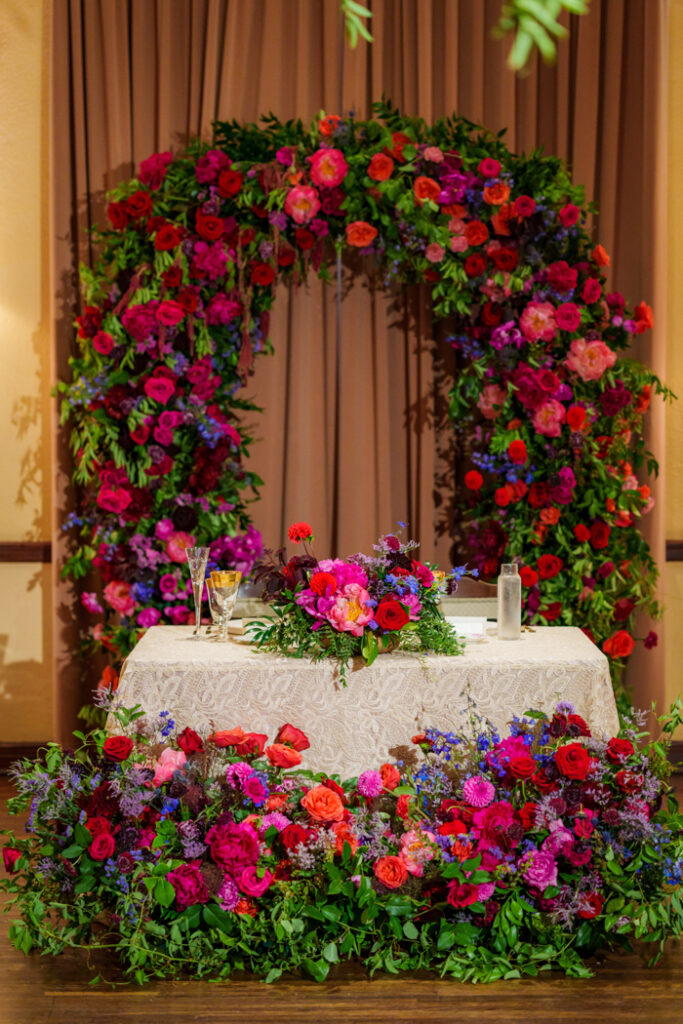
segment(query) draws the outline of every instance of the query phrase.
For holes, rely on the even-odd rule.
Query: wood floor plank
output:
[[[0,926],[0,1024],[181,1024],[407,1024],[450,1024],[473,1021],[489,1024],[683,1024],[683,948],[674,942],[657,968],[648,969],[636,955],[609,954],[596,968],[596,977],[583,981],[554,976],[476,986],[441,980],[430,975],[400,977],[380,976],[370,979],[355,965],[343,965],[321,986],[301,978],[287,978],[270,987],[250,977],[223,984],[189,981],[157,982],[144,987],[90,988],[85,954],[71,953],[58,958],[25,956],[14,951],[7,941],[9,918],[4,914]],[[7,813],[4,803],[11,794],[10,782],[0,777],[0,828],[16,827],[18,821]],[[121,974],[102,953],[94,959],[99,970],[114,981]]]

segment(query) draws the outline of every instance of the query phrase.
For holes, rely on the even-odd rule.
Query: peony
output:
[[[159,786],[171,780],[175,772],[181,770],[186,763],[187,759],[185,752],[182,750],[177,751],[170,748],[165,748],[159,758],[154,764],[154,776],[152,781],[155,786]]]
[[[298,185],[289,190],[285,202],[285,212],[298,224],[303,224],[313,219],[321,207],[317,191],[313,187]]]
[[[174,888],[177,908],[181,911],[194,904],[206,903],[209,899],[209,893],[198,863],[183,863],[182,865],[166,874],[166,878]]]
[[[493,420],[497,418],[501,411],[508,393],[499,386],[495,384],[488,384],[483,387],[477,402],[478,407],[482,414],[486,419]]]
[[[549,341],[554,338],[557,327],[554,314],[555,310],[551,303],[545,302],[530,302],[526,307],[520,319],[520,327],[525,337],[530,341]]]
[[[361,636],[364,628],[373,618],[373,608],[367,603],[371,600],[369,593],[358,584],[352,583],[347,585],[333,598],[333,603],[326,615],[327,620],[337,632],[349,632],[356,636]]]
[[[334,148],[321,148],[310,158],[311,168],[311,179],[315,185],[330,188],[340,185],[348,172],[348,165],[341,150]]]
[[[104,589],[104,597],[106,602],[116,611],[123,616],[129,616],[135,611],[135,602],[131,595],[131,584],[121,581],[111,580]]]
[[[170,535],[166,543],[165,548],[166,553],[171,561],[179,563],[185,563],[186,559],[186,549],[195,545],[195,537],[192,535],[183,531],[176,531]]]
[[[436,853],[436,837],[432,832],[413,829],[401,835],[401,851],[400,855],[409,873],[420,878],[424,873],[424,864],[433,859]]]
[[[556,399],[551,398],[538,407],[534,413],[532,420],[533,426],[539,434],[549,437],[560,437],[562,424],[565,422],[566,412],[564,405]]]
[[[612,367],[616,361],[616,353],[609,348],[604,342],[598,340],[588,341],[582,338],[572,340],[570,352],[565,361],[565,365],[585,381],[599,380],[608,368]]]
[[[495,789],[492,783],[482,776],[472,776],[463,784],[463,797],[467,804],[474,807],[481,808],[485,807],[491,803],[495,795]]]
[[[538,889],[541,893],[549,886],[557,885],[557,864],[551,853],[533,850],[526,853],[519,862],[518,866],[523,876],[532,888]]]

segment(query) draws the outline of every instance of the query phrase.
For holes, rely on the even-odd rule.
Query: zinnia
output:
[[[494,798],[495,794],[495,789],[492,783],[482,776],[473,776],[466,780],[463,786],[463,796],[466,802],[471,806],[482,808],[490,804]]]

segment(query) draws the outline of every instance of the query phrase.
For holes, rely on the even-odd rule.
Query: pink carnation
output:
[[[616,353],[609,348],[604,342],[598,340],[586,341],[583,337],[572,341],[569,354],[565,362],[568,368],[579,375],[583,381],[599,380],[608,368],[612,367],[616,361]]]
[[[531,341],[548,341],[552,340],[556,332],[555,310],[551,303],[530,302],[526,307],[520,319],[520,327],[526,338]]]
[[[435,146],[430,146],[425,149],[423,153],[423,158],[427,161],[434,163],[441,163],[444,159],[443,153],[439,147]]]
[[[139,179],[142,183],[154,190],[158,189],[162,183],[166,175],[168,166],[172,161],[172,155],[170,151],[153,154],[140,164]]]
[[[478,399],[477,404],[482,414],[486,419],[493,420],[499,416],[508,393],[499,386],[495,384],[488,384],[483,387]]]
[[[210,301],[205,311],[205,318],[207,323],[213,325],[225,325],[238,317],[242,314],[243,310],[241,303],[230,299],[223,293],[217,293]]]
[[[268,869],[264,869],[262,875],[260,875],[256,865],[249,865],[243,869],[240,875],[238,884],[241,889],[247,896],[254,897],[260,897],[270,886],[273,879],[273,875]]]
[[[313,187],[307,186],[294,186],[287,194],[285,202],[285,211],[297,224],[303,224],[311,220],[317,213],[320,208],[320,202],[317,191]]]
[[[348,170],[348,165],[341,150],[334,148],[321,148],[310,158],[311,168],[311,179],[315,185],[331,188],[338,186],[344,179]]]
[[[561,428],[566,418],[566,411],[562,403],[555,399],[551,398],[540,406],[535,412],[532,419],[533,426],[539,434],[549,437],[558,437],[561,433]]]
[[[466,780],[463,787],[463,797],[468,804],[475,807],[480,808],[486,807],[494,799],[495,793],[495,788],[490,781],[481,776],[473,776]]]

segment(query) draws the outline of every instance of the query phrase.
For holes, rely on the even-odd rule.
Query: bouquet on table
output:
[[[346,664],[353,656],[361,656],[369,666],[380,653],[396,649],[454,655],[462,653],[463,646],[439,610],[439,599],[446,588],[455,589],[466,569],[460,567],[448,575],[416,560],[412,555],[419,544],[413,541],[403,542],[394,535],[384,535],[374,547],[375,555],[354,554],[346,559],[318,559],[311,553],[312,529],[308,523],[295,523],[288,529],[289,540],[303,544],[305,553],[287,559],[284,548],[272,554],[255,570],[254,579],[264,583],[263,601],[273,604],[275,621],[253,623],[249,633],[260,647],[294,657],[338,658],[343,679]]]

